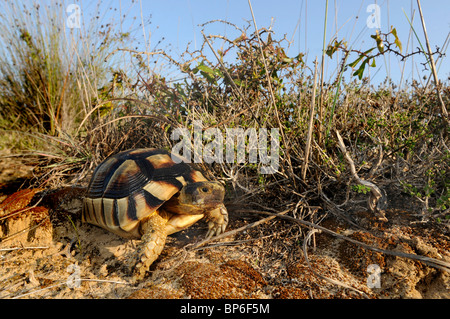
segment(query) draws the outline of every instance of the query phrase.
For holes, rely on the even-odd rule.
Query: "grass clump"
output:
[[[91,111],[105,99],[105,88],[118,82],[114,78],[121,66],[118,62],[120,56],[113,53],[119,45],[123,45],[130,40],[130,34],[118,31],[114,20],[102,25],[99,15],[80,24],[79,28],[67,28],[67,2],[6,1],[0,4],[0,132],[0,148],[8,152],[27,156],[23,160],[39,165],[42,169],[39,174],[47,175],[49,171],[66,176],[83,167],[87,160],[92,157],[92,153],[80,140],[85,137],[103,114],[103,108],[98,113]],[[114,101],[104,107],[111,109]],[[86,125],[80,126],[87,118]],[[57,178],[55,183],[61,180]]]
[[[128,39],[129,34],[116,32],[112,24],[101,25],[96,16],[86,27],[83,23],[79,28],[67,28],[66,2],[46,3],[26,1],[20,3],[7,1],[1,4],[0,23],[0,112],[2,119],[0,128],[37,132],[54,136],[73,135],[86,115],[95,105],[95,100],[102,100],[102,89],[110,80],[115,71],[117,60],[114,56],[106,60],[117,47],[124,44]]]

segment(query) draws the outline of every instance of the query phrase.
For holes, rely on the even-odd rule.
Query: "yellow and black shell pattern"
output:
[[[118,153],[104,160],[95,170],[91,179],[83,205],[82,221],[99,226],[123,237],[130,238],[141,238],[139,226],[141,220],[155,213],[157,209],[189,183],[198,182],[207,180],[200,171],[195,169],[189,164],[182,162],[177,163],[173,161],[169,152],[159,149],[148,148],[144,149],[134,149]]]

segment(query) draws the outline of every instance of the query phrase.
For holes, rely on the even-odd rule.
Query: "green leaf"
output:
[[[334,40],[333,45],[328,45],[327,50],[325,52],[331,59],[332,57],[332,56],[339,48],[342,44],[345,48],[346,46],[346,42],[344,42],[344,40],[339,41],[339,42],[336,40]]]
[[[336,47],[329,45],[327,48],[326,52],[325,52],[331,59],[332,57],[332,56],[336,51]]]
[[[215,75],[219,77],[223,78],[224,76],[221,70],[219,69],[215,69],[214,72]]]
[[[367,60],[364,60],[360,67],[353,73],[353,76],[358,76],[359,80],[361,80],[365,69],[366,64],[368,64],[369,58],[365,59]]]
[[[327,49],[325,53],[331,58],[332,58],[332,55],[337,51],[339,43],[335,40],[334,41],[333,45],[328,45]]]
[[[219,70],[221,69],[213,69],[207,66],[201,62],[194,70],[193,68],[193,73],[196,74],[199,70],[203,77],[207,79],[208,82],[214,84],[216,83],[215,76],[223,77],[223,73]]]
[[[358,77],[361,81],[363,74],[365,65],[363,64],[360,68],[353,73],[353,76],[358,76]]]
[[[199,70],[211,75],[214,74],[214,70],[210,68],[202,63],[198,66],[197,67]]]
[[[209,83],[215,84],[216,82],[214,76],[213,76],[210,74],[206,72],[202,71],[199,72],[203,75],[202,76],[206,78]]]
[[[364,55],[366,55],[366,57],[369,53],[375,49],[375,47],[372,48],[364,52]]]
[[[347,65],[353,68],[364,58],[364,55],[360,55],[356,60],[349,64]]]
[[[378,49],[380,53],[383,53],[384,51],[384,45],[379,32],[380,31],[376,30],[376,35],[371,35],[372,38],[376,40],[377,46]]]
[[[399,39],[397,33],[396,29],[391,27],[391,32],[394,36],[395,37],[395,41],[394,41],[397,47],[399,48],[400,52],[402,52],[402,44]]]

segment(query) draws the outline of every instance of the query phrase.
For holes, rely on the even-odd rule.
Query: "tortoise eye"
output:
[[[206,187],[202,187],[201,190],[202,192],[206,193],[210,190]]]

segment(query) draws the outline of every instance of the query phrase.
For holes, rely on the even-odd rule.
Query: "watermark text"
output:
[[[368,17],[366,21],[366,24],[368,28],[375,28],[380,29],[381,27],[381,10],[379,5],[375,4],[371,4],[367,6],[366,11],[367,13],[371,13]]]
[[[215,128],[209,128],[203,131],[202,125],[201,121],[193,121],[193,143],[191,143],[191,134],[188,128],[178,128],[173,131],[171,137],[172,141],[179,141],[172,149],[172,159],[176,162],[180,162],[180,157],[184,157],[184,161],[198,163],[204,162],[209,163],[232,163],[242,164],[246,162],[246,154],[248,154],[248,162],[253,164],[260,163],[259,169],[261,174],[273,174],[279,169],[279,128],[274,128],[270,129],[270,135],[268,128],[261,128],[257,130],[254,128],[227,128],[225,131],[225,138],[221,129]]]
[[[71,4],[67,6],[66,11],[69,14],[66,21],[66,26],[71,29],[76,28],[81,28],[81,10],[79,5],[75,4]]]

